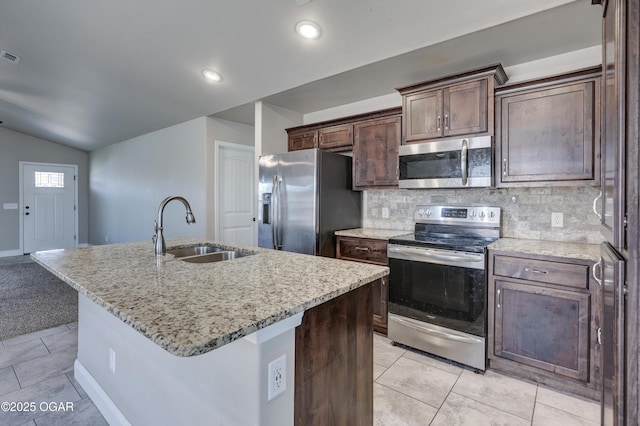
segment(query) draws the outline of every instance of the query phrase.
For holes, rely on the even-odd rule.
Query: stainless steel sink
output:
[[[189,257],[180,258],[180,260],[187,262],[194,263],[204,263],[224,261],[247,256],[251,255],[253,253],[244,253],[237,251],[220,251],[217,252]]]
[[[203,245],[203,246],[184,247],[167,250],[166,253],[174,255],[177,258],[192,256],[197,256],[212,253],[224,251],[225,250],[219,247]]]
[[[223,261],[248,256],[255,253],[245,252],[209,245],[195,245],[193,246],[176,248],[167,250],[166,253],[172,255],[179,260],[191,263],[206,263]]]

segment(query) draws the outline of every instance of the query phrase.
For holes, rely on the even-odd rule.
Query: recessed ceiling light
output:
[[[209,80],[216,82],[218,82],[222,81],[222,77],[221,74],[213,70],[207,69],[203,69],[202,72],[203,76]]]
[[[319,25],[311,21],[301,21],[296,24],[296,32],[301,36],[308,39],[318,39],[321,33],[321,30]]]

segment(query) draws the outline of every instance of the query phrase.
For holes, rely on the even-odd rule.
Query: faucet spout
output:
[[[163,234],[163,214],[165,206],[172,200],[178,200],[185,206],[186,212],[186,220],[187,224],[192,224],[196,222],[189,203],[184,197],[178,196],[171,196],[164,199],[159,206],[157,218],[155,222],[155,233],[152,239],[154,243],[156,256],[162,256],[166,251],[166,246]]]

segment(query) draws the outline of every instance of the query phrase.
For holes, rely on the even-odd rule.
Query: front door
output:
[[[29,253],[41,250],[71,248],[76,246],[77,213],[76,208],[76,186],[77,166],[21,162],[22,220],[23,253]]]
[[[230,244],[245,246],[256,246],[255,197],[255,163],[254,148],[250,146],[220,142],[216,141],[217,147],[216,151],[217,175],[216,183],[217,187],[217,226],[215,239]]]

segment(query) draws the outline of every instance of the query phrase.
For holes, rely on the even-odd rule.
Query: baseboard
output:
[[[81,386],[98,409],[110,426],[120,425],[123,426],[132,426],[126,418],[101,387],[88,371],[82,365],[77,358],[74,363],[74,378]]]
[[[92,245],[93,244],[85,243],[79,243],[78,245],[79,249],[81,247],[88,247]]]
[[[0,257],[7,257],[23,255],[22,251],[18,249],[14,249],[16,250],[12,250],[0,251]]]

